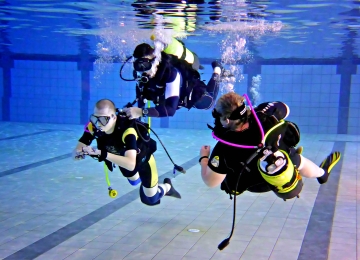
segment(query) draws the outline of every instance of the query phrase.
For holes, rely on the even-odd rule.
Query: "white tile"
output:
[[[246,192],[237,198],[237,211],[235,231],[230,243],[223,251],[217,251],[217,245],[230,233],[232,214],[232,200],[218,188],[210,189],[203,184],[200,174],[200,168],[197,164],[183,175],[179,175],[173,180],[184,198],[180,200],[164,198],[159,206],[149,207],[142,204],[138,198],[76,235],[40,256],[39,259],[59,259],[72,255],[70,259],[84,259],[88,257],[99,259],[162,259],[271,259],[291,260],[297,257],[320,186],[315,179],[304,179],[305,185],[299,199],[290,200],[285,202],[276,197],[273,193],[257,194]],[[0,255],[12,252],[5,249],[5,245],[21,249],[28,244],[14,243],[23,241],[28,236],[28,242],[33,242],[112,201],[106,194],[106,183],[104,179],[102,165],[92,161],[86,161],[75,164],[71,161],[61,161],[28,170],[22,175],[16,174],[2,178],[0,186],[0,200],[6,197],[11,203],[1,205],[0,209],[6,209],[7,218],[0,218],[0,248]],[[343,163],[336,203],[336,207],[332,231],[329,258],[336,259],[353,257],[357,247],[357,222],[360,218],[360,210],[356,210],[360,195],[356,180],[360,167],[357,161],[360,155],[359,143],[348,142],[342,159]],[[176,163],[181,164],[198,156],[198,150],[208,132],[204,130],[168,129],[159,129],[160,136],[168,149]],[[319,164],[335,144],[332,140],[349,140],[360,141],[358,136],[352,135],[302,134],[301,144],[305,147],[304,155]],[[24,164],[46,159],[50,156],[57,156],[59,150],[67,149],[68,140],[79,138],[73,130],[55,136],[55,148],[48,148],[49,152],[30,158],[25,158]],[[113,186],[119,187],[119,196],[138,188],[130,186],[122,176],[117,172],[111,176]],[[172,166],[162,148],[158,146],[156,157],[159,174],[171,170]],[[18,189],[27,191],[28,196],[20,198],[11,194],[10,183],[16,183]],[[178,142],[173,140],[174,132],[182,137],[186,147],[179,147]],[[41,139],[28,140],[40,151],[45,151],[37,142]],[[199,233],[188,232],[189,227],[201,229]],[[85,172],[81,181],[73,177]],[[215,143],[209,135],[209,143]],[[80,133],[82,127],[77,126]],[[284,246],[289,250],[283,251]],[[4,163],[0,159],[0,166]]]

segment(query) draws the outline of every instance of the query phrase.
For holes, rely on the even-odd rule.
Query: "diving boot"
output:
[[[323,176],[317,178],[318,182],[321,184],[323,184],[327,182],[329,176],[332,169],[340,159],[341,157],[341,153],[339,152],[333,152],[335,153],[331,153],[320,165],[320,169],[321,167],[325,172]]]
[[[213,61],[211,64],[213,69],[217,68],[216,67],[220,68],[221,72],[220,75],[220,79],[224,78],[231,77],[233,76],[229,70],[224,69],[221,63],[217,61]]]
[[[215,60],[215,62],[214,60],[211,64],[213,69],[215,69],[215,67],[219,67],[222,71],[223,67],[220,62],[219,62]]]
[[[179,192],[177,191],[176,190],[171,182],[172,181],[168,178],[165,178],[164,180],[164,184],[169,184],[171,187],[169,191],[164,195],[169,196],[171,196],[172,197],[181,199],[181,196]]]

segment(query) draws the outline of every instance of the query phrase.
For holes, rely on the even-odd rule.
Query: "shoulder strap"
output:
[[[127,128],[122,135],[122,142],[125,143],[125,139],[127,135],[131,134],[135,135],[137,141],[138,137],[138,135],[136,131],[133,127],[129,127],[131,128]]]

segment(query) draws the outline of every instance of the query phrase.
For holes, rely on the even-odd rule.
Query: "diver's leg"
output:
[[[322,184],[327,182],[330,172],[335,165],[337,164],[341,157],[341,153],[339,152],[336,152],[332,153],[328,156],[323,161],[320,165],[320,169],[321,168],[324,170],[325,174],[320,177],[317,178],[319,183]]]
[[[212,76],[207,85],[206,90],[213,98],[215,101],[219,91],[220,78],[220,75],[216,73],[213,73]]]
[[[127,177],[128,180],[131,185],[135,186],[141,182],[141,180],[140,176],[138,172],[136,172],[135,175],[131,176],[132,177]]]
[[[213,63],[212,61],[213,73],[207,85],[206,90],[210,95],[213,99],[215,101],[217,97],[219,91],[220,83],[220,77],[222,69],[222,68],[221,64],[215,61]]]
[[[325,174],[324,170],[311,161],[305,157],[301,155],[300,156],[300,163],[298,169],[301,176],[308,178],[316,178],[321,176]]]
[[[141,179],[139,174],[137,171],[134,175],[134,173],[123,168],[119,168],[124,177],[126,177],[131,185],[134,186],[139,185],[137,184],[141,183]]]
[[[314,163],[301,155],[301,162],[299,168],[300,175],[309,178],[317,178],[319,183],[322,184],[327,182],[329,176],[332,169],[340,159],[341,155],[340,152],[335,152],[333,153],[332,153],[324,159],[319,168],[319,166],[318,166]]]
[[[200,62],[198,57],[193,51],[192,53],[194,56],[194,61],[192,65],[192,68],[197,71],[200,69],[204,69],[203,68],[200,64]]]
[[[169,193],[169,197],[172,191],[174,191],[178,194],[174,188],[171,183],[158,184],[158,174],[154,157],[151,154],[149,161],[143,165],[139,171],[140,176],[142,180],[142,184],[140,188],[140,198],[143,203],[150,206],[160,204],[160,200],[165,194]]]

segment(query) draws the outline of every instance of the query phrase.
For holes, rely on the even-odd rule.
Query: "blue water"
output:
[[[266,1],[198,1],[177,3],[109,1],[1,1],[0,6],[0,134],[0,259],[199,259],[358,259],[357,199],[360,116],[359,4],[355,1]],[[320,188],[316,180],[307,179],[300,198],[283,203],[271,193],[261,194],[247,193],[239,197],[236,231],[230,246],[221,253],[216,245],[229,234],[233,202],[218,189],[209,189],[202,183],[198,161],[200,145],[215,144],[206,125],[214,122],[210,111],[179,109],[172,118],[152,118],[151,123],[175,162],[188,170],[184,176],[179,174],[172,180],[184,198],[176,201],[166,197],[157,208],[145,207],[138,198],[138,187],[132,187],[119,173],[109,176],[119,194],[116,200],[109,198],[102,165],[90,159],[75,164],[70,158],[70,154],[82,132],[96,101],[103,98],[112,99],[119,108],[135,99],[135,83],[120,80],[119,70],[124,58],[131,55],[136,44],[143,42],[151,43],[150,36],[155,29],[168,32],[182,40],[191,51],[197,53],[203,66],[201,77],[207,82],[212,73],[211,62],[216,59],[222,61],[226,69],[236,72],[236,81],[223,82],[221,92],[234,91],[240,94],[247,93],[254,103],[281,100],[290,106],[290,120],[298,124],[305,156],[318,164],[332,150],[340,150],[344,159],[335,169],[328,184]],[[159,143],[156,158],[160,179],[173,176],[171,162]],[[125,65],[124,75],[131,77],[131,66]],[[188,229],[199,229],[197,234]]]

